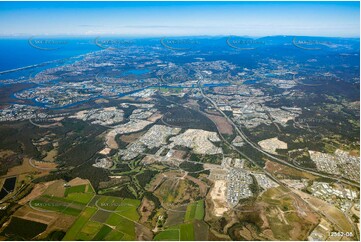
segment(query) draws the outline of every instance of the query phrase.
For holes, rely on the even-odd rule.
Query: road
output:
[[[316,210],[312,207],[297,194],[293,192],[291,188],[288,185],[281,182],[270,173],[253,160],[224,138],[222,134],[218,132],[222,140],[230,147],[235,151],[248,160],[256,166],[264,170],[265,175],[295,196],[295,198],[304,203],[306,207],[310,207],[313,211],[319,215],[319,216],[327,218],[324,213],[322,213],[318,210]],[[273,157],[273,156],[262,150],[249,140],[247,136],[242,132],[224,112],[220,110],[214,101],[209,98],[205,95],[201,86],[201,78],[198,82],[198,87],[201,92],[202,96],[212,104],[228,121],[235,129],[240,136],[249,144],[254,148],[259,151],[265,154],[269,157],[269,156]],[[297,167],[276,157],[274,158],[278,159],[283,164],[293,167],[296,169],[301,170],[305,172],[311,172],[298,167]],[[178,106],[182,106],[185,108],[192,109],[190,107],[176,103],[163,97],[168,101]],[[314,172],[316,175],[325,177],[324,175]],[[358,235],[357,230],[354,228],[357,238],[359,238]],[[204,115],[205,115],[201,110],[196,110]],[[325,176],[328,178],[336,180],[335,178]],[[192,160],[188,162],[193,162]]]
[[[248,138],[236,124],[221,110],[219,108],[215,102],[211,99],[205,95],[201,85],[202,77],[201,77],[197,84],[203,98],[210,102],[214,107],[218,111],[223,115],[241,137],[247,143],[252,147],[263,154],[272,159],[280,163],[290,167],[301,171],[310,173],[314,175],[319,176],[330,179],[335,180],[338,182],[342,182],[349,185],[354,186],[360,187],[359,184],[354,184],[339,178],[336,178],[315,172],[300,168],[281,159],[277,158],[261,149],[248,139]],[[322,217],[324,217],[330,220],[329,216],[320,211],[312,206],[307,202],[302,199],[299,195],[293,192],[291,188],[288,187],[288,185],[281,182],[277,179],[270,173],[261,167],[264,171],[266,176],[273,180],[278,184],[285,188],[291,193],[309,206],[318,214]],[[259,167],[261,166],[249,157],[242,152],[238,150],[238,148],[229,143],[225,138],[221,135],[222,140],[224,141],[237,152],[254,164]],[[359,239],[359,236],[357,228],[356,229],[354,225],[351,221],[357,239]],[[346,217],[349,221],[349,217],[345,214]],[[333,223],[338,227],[337,223]]]
[[[201,95],[208,101],[212,104],[217,111],[221,113],[234,128],[238,135],[248,144],[253,148],[260,152],[269,158],[282,164],[287,166],[298,170],[303,172],[307,172],[316,176],[317,176],[334,180],[356,187],[360,188],[359,184],[348,181],[342,178],[335,178],[332,176],[327,175],[317,172],[302,168],[283,160],[263,150],[256,145],[251,141],[249,139],[237,125],[221,110],[220,109],[214,101],[205,95],[201,84],[202,79],[201,77],[197,83],[197,84],[201,92]]]

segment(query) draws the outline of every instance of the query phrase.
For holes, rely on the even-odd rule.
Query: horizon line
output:
[[[230,35],[222,34],[214,35],[210,34],[196,35],[173,35],[175,34],[167,35],[162,35],[156,34],[158,35],[124,34],[38,34],[34,35],[24,34],[16,34],[6,35],[8,34],[2,35],[0,33],[0,38],[34,38],[38,37],[45,38],[50,37],[48,38],[55,37],[86,37],[90,38],[103,37],[112,37],[135,38],[172,38],[170,37],[176,38],[187,37],[198,38],[202,37],[206,38],[225,37],[233,37],[254,38],[277,37],[307,37],[330,38],[347,38],[360,39],[360,35],[354,36],[342,36],[320,35],[296,35],[288,34],[266,35],[244,35],[228,34]]]

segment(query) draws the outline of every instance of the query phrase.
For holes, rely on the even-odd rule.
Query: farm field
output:
[[[184,213],[184,223],[182,220],[178,225],[174,225],[175,220],[172,216],[168,217],[164,230],[155,235],[154,240],[161,241],[176,241],[207,240],[208,238],[208,225],[203,221],[204,213],[204,200],[200,200],[193,203],[188,204]],[[199,229],[201,229],[202,233],[198,233]],[[169,218],[172,221],[168,222]],[[171,226],[166,226],[171,224]],[[182,207],[183,209],[186,207]]]
[[[98,200],[96,201],[94,206],[87,206],[80,215],[66,234],[63,240],[135,240],[136,236],[135,224],[139,217],[136,204],[139,204],[139,201],[124,200],[120,198],[103,196],[98,196]],[[128,205],[133,203],[133,206]],[[123,203],[125,204],[123,208]]]
[[[179,241],[180,239],[180,230],[178,229],[170,229],[161,232],[154,237],[154,240],[157,241]]]
[[[140,201],[132,199],[125,199],[116,197],[97,195],[89,196],[86,195],[92,193],[83,193],[89,189],[83,186],[68,191],[67,199],[72,198],[72,194],[77,194],[74,198],[80,195],[82,203],[88,202],[85,208],[66,234],[63,240],[135,240],[136,237],[135,224],[139,218],[139,215],[137,209],[140,204]],[[78,191],[84,191],[82,193]]]
[[[360,86],[360,4],[356,1],[326,1],[321,4],[315,0],[302,2],[272,0],[268,2],[237,1],[230,3],[209,0],[190,3],[179,1],[120,1],[48,2],[0,1],[0,19],[4,21],[0,41],[0,106],[0,241],[361,241]]]
[[[67,232],[63,240],[76,240],[78,234],[81,230],[86,224],[94,213],[95,213],[97,209],[92,207],[87,207],[85,209]]]
[[[192,223],[188,223],[182,224],[175,226],[173,226],[157,234],[154,238],[154,240],[159,241],[194,241],[195,239],[195,224],[193,221]]]
[[[84,205],[76,201],[68,199],[66,199],[58,197],[53,197],[46,195],[44,195],[29,202],[30,207],[34,208],[36,210],[48,210],[62,213],[74,216],[78,216],[81,212],[84,207]]]
[[[51,184],[41,191],[42,193],[31,194],[31,198],[27,204],[17,214],[18,217],[12,217],[10,224],[1,233],[19,235],[23,237],[14,239],[24,239],[29,240],[35,237],[40,233],[44,232],[44,236],[49,235],[54,232],[59,230],[66,231],[65,235],[62,239],[65,241],[74,240],[136,240],[137,235],[136,226],[140,217],[137,210],[140,204],[139,200],[100,195],[96,195],[90,183],[82,184],[79,185],[75,183],[85,183],[86,180],[79,180],[68,182],[73,184],[73,186],[65,185],[64,181],[59,181]],[[61,222],[68,221],[68,227],[56,225],[57,221],[56,218],[62,218]],[[28,228],[36,227],[39,229],[31,229],[18,232],[23,223]]]
[[[87,187],[86,185],[77,185],[79,186],[74,186],[68,187],[66,188],[65,193],[64,195],[67,196],[68,194],[75,193],[84,193]]]
[[[186,222],[191,221],[195,219],[200,220],[202,220],[204,216],[204,202],[205,201],[201,200],[194,203],[188,205],[184,220]]]

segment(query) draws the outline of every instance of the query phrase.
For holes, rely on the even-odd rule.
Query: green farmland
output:
[[[51,195],[42,195],[31,201],[29,205],[35,209],[42,210],[47,210],[77,217],[75,221],[67,231],[63,239],[64,241],[75,240],[106,240],[110,241],[125,240],[136,240],[136,231],[135,227],[140,217],[137,210],[140,204],[140,200],[108,196],[96,195],[90,184],[86,184],[65,188],[64,197],[59,197]]]
[[[167,227],[162,231],[155,235],[154,240],[159,241],[184,241],[203,240],[207,240],[208,236],[208,226],[203,222],[204,214],[204,202],[205,201],[202,200],[189,204],[186,208],[184,219],[184,223],[181,223],[173,226]],[[201,225],[203,229],[201,233],[196,232]]]
[[[203,220],[204,216],[204,202],[205,201],[201,200],[194,203],[189,204],[187,207],[187,209],[184,220],[185,222],[192,221],[195,219],[199,220]]]

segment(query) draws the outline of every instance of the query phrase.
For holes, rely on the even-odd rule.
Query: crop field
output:
[[[83,195],[91,194],[93,196],[84,196],[88,204],[75,222],[69,230],[63,240],[136,240],[135,222],[139,220],[139,216],[137,209],[140,204],[140,201],[132,199],[125,199],[117,197],[94,195],[90,193],[79,193],[78,190],[74,193],[69,193],[67,199],[71,198],[72,194]]]
[[[105,225],[104,224],[95,236],[94,236],[93,240],[99,241],[104,239],[112,230],[109,226]]]
[[[80,185],[69,187],[67,187],[64,192],[64,196],[69,200],[75,201],[82,204],[87,204],[91,201],[95,194],[95,193],[91,185],[89,184],[82,184],[84,185]]]
[[[88,184],[86,188],[86,192],[89,193],[95,193],[95,191],[91,184]]]
[[[123,240],[124,234],[118,231],[114,230],[110,231],[105,237],[104,240],[107,241],[116,241]]]
[[[71,222],[63,239],[64,241],[75,240],[100,240],[117,241],[136,240],[140,233],[141,226],[138,222],[140,218],[138,211],[141,201],[134,199],[100,195],[96,195],[90,184],[85,184],[68,187],[63,187],[63,182],[58,182],[54,188],[48,189],[42,194],[29,202],[29,209],[33,209],[41,211],[47,210],[53,214],[74,218]],[[201,200],[179,206],[174,216],[181,214],[180,218],[171,220],[172,215],[168,218],[163,231],[158,232],[153,239],[158,241],[167,240],[171,241],[188,240],[193,240],[196,238],[205,238],[195,235],[196,227],[197,222],[203,222],[204,212],[204,201]],[[182,190],[189,188],[187,181],[176,186]],[[33,234],[25,231],[24,238],[31,239]],[[52,192],[57,187],[62,188],[62,193],[56,193]],[[152,234],[149,228],[143,227],[150,232],[148,239],[152,239]],[[9,231],[15,228],[15,224],[6,229]],[[45,231],[48,224],[43,224]],[[25,217],[21,220],[28,221]],[[33,230],[38,234],[39,231]],[[18,218],[14,217],[14,221]]]
[[[109,211],[114,211],[119,207],[121,207],[122,199],[120,198],[115,197],[111,197],[103,196],[97,200],[96,205],[97,206],[102,209]]]
[[[41,211],[46,210],[76,217],[76,219],[66,233],[63,239],[64,241],[73,240],[136,240],[136,231],[135,226],[140,216],[137,210],[140,204],[139,200],[107,196],[96,195],[90,184],[84,184],[71,187],[67,187],[64,192],[64,198],[62,195],[58,196],[43,194],[32,200],[29,204],[31,208]]]
[[[194,229],[195,231],[194,236],[195,236],[194,240],[199,241],[209,240],[209,225],[207,223],[203,221],[195,220],[194,223]]]
[[[108,224],[112,226],[115,226],[117,230],[121,232],[131,238],[135,239],[135,223],[132,221],[122,216],[115,213],[112,213],[106,222],[106,224]]]
[[[135,234],[135,226],[134,222],[122,216],[115,213],[104,212],[93,207],[87,207],[78,219],[73,225],[66,235],[65,240],[121,240],[134,240],[136,235]],[[98,222],[94,216],[103,217],[100,219],[106,222]],[[106,225],[105,224],[116,227],[113,229]]]
[[[68,187],[65,189],[65,194],[63,195],[67,196],[68,194],[75,193],[84,193],[86,191],[87,187],[87,185],[80,185],[76,186]]]
[[[92,240],[92,238],[96,236],[98,230],[99,231],[100,231],[102,227],[102,224],[97,222],[91,221],[89,220],[81,229],[78,233],[76,239],[77,240]]]
[[[124,199],[119,207],[116,209],[117,213],[118,214],[127,218],[133,221],[138,221],[140,216],[137,211],[138,206],[139,208],[140,202],[139,200],[131,199]]]
[[[187,224],[181,224],[180,227],[180,240],[185,241],[193,241],[194,239],[194,225],[193,223],[189,223]]]
[[[190,205],[183,205],[168,211],[167,214],[168,215],[165,224],[166,227],[170,227],[175,225],[183,223],[184,221],[185,216],[187,208]]]
[[[109,216],[110,216],[111,212],[100,210],[99,210],[92,216],[91,220],[94,221],[102,223],[105,223]]]
[[[160,241],[164,240],[171,241],[176,241],[183,240],[187,241],[198,240],[208,240],[208,225],[203,221],[204,215],[204,200],[200,200],[195,202],[194,202],[187,205],[178,207],[179,211],[175,212],[169,212],[167,220],[165,224],[165,230],[160,232],[154,236],[154,240]],[[174,218],[176,213],[181,219],[182,220]],[[183,208],[185,211],[181,213]],[[201,229],[202,233],[198,233]],[[179,214],[185,214],[183,215],[179,216]],[[197,233],[194,232],[197,231]]]
[[[208,236],[208,228],[206,224],[202,221],[195,221],[196,222],[185,223],[173,226],[170,227],[159,233],[155,235],[154,240],[161,241],[194,241],[196,237],[200,240],[207,240]],[[197,229],[202,228],[200,227],[207,229],[198,236],[197,237],[195,231],[199,231]],[[199,222],[203,223],[199,225]]]
[[[74,216],[79,216],[82,211],[85,207],[85,205],[89,203],[92,199],[94,197],[94,193],[92,189],[88,193],[84,192],[90,187],[90,185],[88,184],[76,186],[71,187],[67,187],[64,192],[64,198],[61,194],[55,193],[57,194],[52,194],[48,188],[46,194],[44,194],[31,201],[30,201],[29,205],[33,208],[39,210],[48,210]],[[63,187],[62,182],[56,183],[54,188],[57,187]]]
[[[122,198],[105,196],[101,196],[94,204],[100,209],[104,211],[111,212],[113,212],[124,217],[133,221],[137,221],[139,219],[139,215],[137,211],[137,209],[140,205],[140,201],[139,200],[131,199],[124,199]]]
[[[88,206],[95,206],[96,202],[102,197],[104,196],[95,195],[88,204]]]
[[[195,234],[194,223],[184,223],[186,224],[182,224],[170,227],[163,231],[157,234],[154,238],[154,240],[161,241],[194,241],[195,239]]]
[[[94,213],[95,213],[97,209],[92,207],[86,207],[85,209],[67,232],[63,240],[77,240],[77,235],[86,224]]]
[[[67,195],[67,198],[71,200],[76,201],[83,204],[87,204],[91,201],[94,196],[94,194],[90,193],[72,193]]]
[[[204,202],[205,201],[201,200],[194,203],[188,205],[184,220],[186,222],[191,221],[195,219],[200,220],[202,220],[204,216]]]
[[[78,202],[58,197],[52,197],[47,195],[43,195],[35,199],[30,202],[30,206],[36,209],[43,210],[48,210],[56,212],[60,212],[68,215],[77,216],[80,214],[84,207],[84,205]]]
[[[155,241],[179,241],[180,239],[180,230],[178,229],[169,229],[164,231],[163,231],[156,235],[154,238]]]

